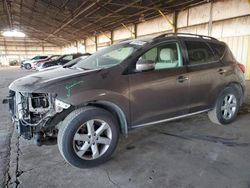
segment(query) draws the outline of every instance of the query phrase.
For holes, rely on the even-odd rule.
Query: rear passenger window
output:
[[[224,55],[225,49],[225,45],[221,44],[213,43],[209,43],[209,44],[213,50],[215,54],[218,58],[220,58]]]
[[[209,47],[205,42],[195,41],[186,41],[185,43],[187,48],[189,60],[189,64],[192,65],[208,63],[215,61],[216,59],[212,51]]]

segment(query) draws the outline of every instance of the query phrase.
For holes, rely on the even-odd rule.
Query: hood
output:
[[[49,71],[44,71],[32,74],[18,79],[14,81],[10,84],[9,89],[15,91],[32,93],[33,92],[50,92],[45,89],[54,85],[58,85],[63,84],[69,80],[84,76],[94,72],[96,72],[101,69],[89,70],[83,70],[64,68],[56,68],[58,69],[47,70]]]
[[[54,66],[53,66],[41,69],[38,69],[38,71],[46,71],[58,68],[62,68],[62,65],[56,65]]]

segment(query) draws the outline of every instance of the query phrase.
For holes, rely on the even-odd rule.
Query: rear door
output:
[[[186,93],[188,90],[188,81],[186,77],[186,68],[183,64],[183,60],[181,51],[180,46],[177,42],[169,42],[167,43],[159,44],[142,54],[139,59],[143,59],[150,60],[155,62],[155,70],[145,72],[141,72],[133,73],[129,75],[130,90],[131,112],[131,116],[132,126],[136,126],[141,125],[152,122],[159,121],[169,118],[185,114],[188,112],[188,97]]]
[[[222,62],[219,59],[214,53],[212,49],[205,40],[185,40],[184,43],[186,47],[186,55],[188,60],[188,64],[187,68],[190,86],[188,91],[189,95],[189,101],[190,113],[205,110],[210,108],[214,106],[214,101],[217,97],[224,83],[223,81],[223,77],[225,73],[224,71]]]

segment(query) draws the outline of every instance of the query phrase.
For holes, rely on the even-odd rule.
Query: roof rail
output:
[[[179,35],[185,36],[189,36],[196,37],[204,39],[209,39],[218,41],[216,38],[208,36],[195,34],[187,33],[164,33],[166,34],[162,34],[154,38],[155,39],[164,38],[162,37],[171,36],[181,36]]]

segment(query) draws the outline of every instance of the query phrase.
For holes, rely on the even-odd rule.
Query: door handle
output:
[[[223,74],[227,72],[227,70],[223,69],[219,69],[218,72],[219,74]]]
[[[180,83],[182,83],[190,78],[186,77],[188,76],[179,76],[177,79],[177,81]]]

